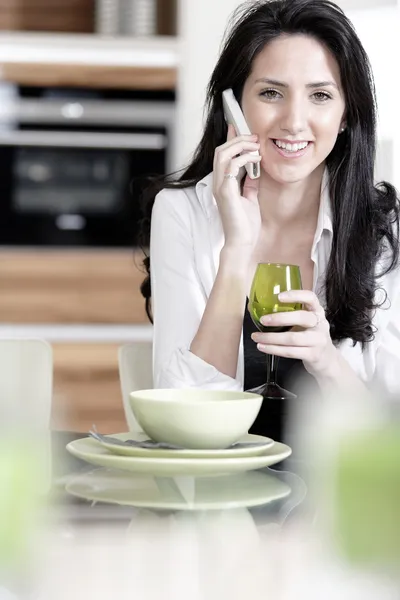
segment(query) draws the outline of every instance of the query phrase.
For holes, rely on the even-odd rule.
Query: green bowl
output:
[[[262,396],[248,392],[232,391],[220,391],[189,389],[154,389],[130,392],[130,404],[137,421],[147,435],[156,442],[165,442],[189,449],[217,449],[226,448],[239,440],[249,429],[256,419],[262,404]]]

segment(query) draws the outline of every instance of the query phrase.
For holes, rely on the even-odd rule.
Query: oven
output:
[[[139,93],[27,88],[22,88],[8,84],[0,84],[0,198],[1,204],[0,245],[15,246],[65,246],[120,247],[134,245],[140,216],[139,199],[149,174],[164,174],[173,169],[173,148],[175,105],[173,96],[168,93]]]

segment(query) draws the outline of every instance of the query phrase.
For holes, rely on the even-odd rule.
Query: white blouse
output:
[[[224,233],[216,202],[212,193],[212,172],[194,187],[181,190],[164,189],[157,195],[152,212],[150,249],[151,271],[152,306],[154,318],[153,368],[154,386],[158,388],[172,388],[193,387],[209,389],[243,390],[244,377],[243,338],[240,343],[236,379],[229,377],[190,352],[189,348],[196,334],[215,280],[218,269],[220,252],[224,243]],[[381,278],[376,298],[385,303],[374,312],[373,325],[376,330],[375,338],[367,344],[364,352],[358,342],[354,347],[352,340],[343,340],[337,347],[356,373],[369,387],[379,386],[390,393],[400,393],[400,274],[397,268]],[[323,181],[318,220],[311,255],[314,266],[314,289],[323,307],[325,303],[323,286],[332,244],[332,215],[326,174]]]

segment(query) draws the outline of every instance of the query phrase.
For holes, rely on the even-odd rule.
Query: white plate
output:
[[[276,441],[259,456],[252,456],[229,458],[193,458],[139,457],[129,457],[112,454],[92,438],[84,438],[70,442],[66,447],[71,454],[89,463],[94,465],[165,477],[179,475],[208,476],[224,474],[229,474],[257,469],[273,465],[287,458],[292,452],[290,447]]]
[[[292,492],[290,486],[273,474],[256,471],[237,474],[219,478],[194,477],[158,478],[146,475],[126,473],[102,468],[77,476],[66,487],[67,493],[92,501],[164,510],[207,510],[259,506],[287,496]]]
[[[115,444],[98,443],[103,447],[108,449],[111,453],[123,456],[132,456],[176,458],[216,458],[260,455],[269,447],[274,443],[273,439],[258,435],[246,434],[238,441],[244,443],[256,443],[261,445],[235,448],[206,450],[192,449],[173,450],[165,449],[150,449],[127,446],[119,446]],[[123,441],[130,439],[137,441],[143,441],[148,439],[147,435],[143,433],[128,432],[128,433],[111,434],[109,435]]]

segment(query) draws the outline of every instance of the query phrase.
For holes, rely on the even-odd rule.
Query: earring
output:
[[[340,133],[343,133],[345,131],[346,127],[345,126],[341,128]]]

